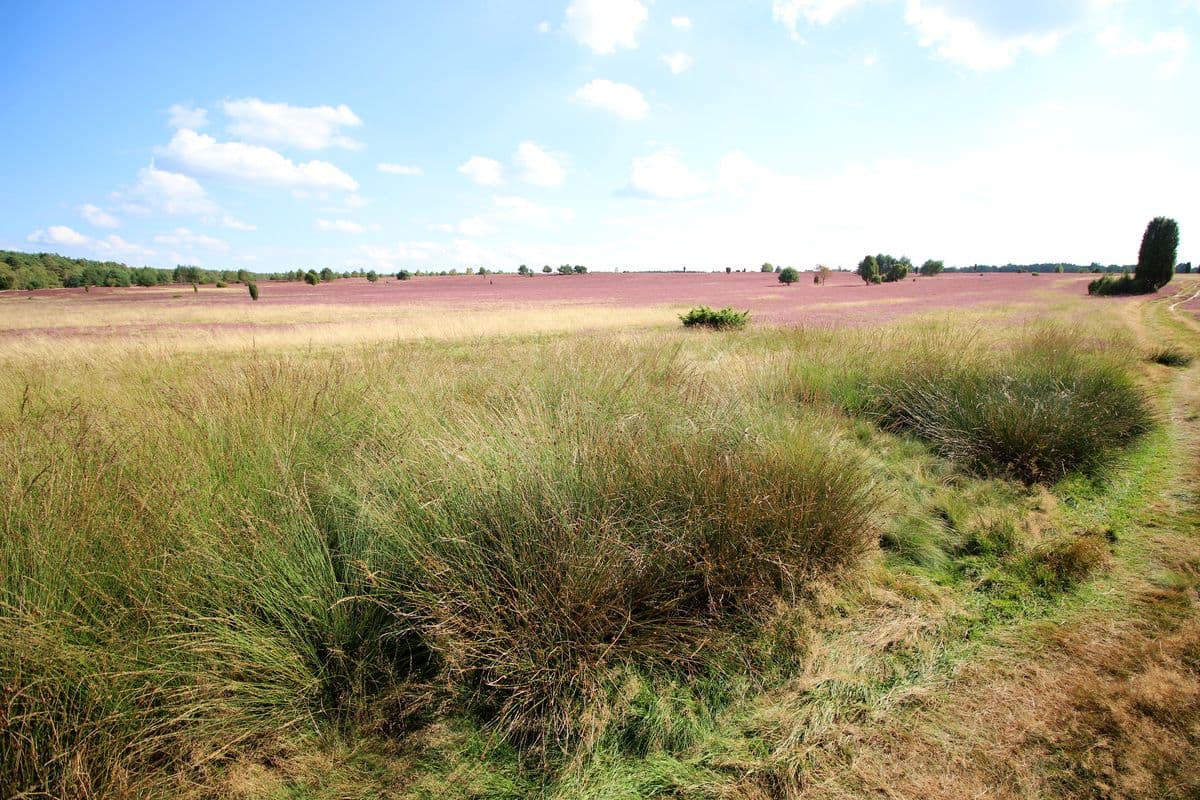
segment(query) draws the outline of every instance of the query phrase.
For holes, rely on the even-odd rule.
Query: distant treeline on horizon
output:
[[[73,258],[50,253],[30,253],[0,250],[0,290],[100,286],[116,287],[227,283],[257,281],[302,281],[309,272],[315,272],[322,281],[354,277],[378,278],[374,270],[335,271],[327,267],[318,271],[309,269],[264,273],[241,269],[231,270],[209,269],[181,264],[171,269],[148,267],[132,267],[120,262]],[[1133,270],[1133,265],[1038,263],[947,267],[946,272],[1024,272],[1119,273]],[[478,275],[501,271],[489,268],[415,271],[401,270],[406,276],[433,275]],[[648,272],[688,272],[682,269],[644,270]],[[721,272],[730,270],[691,270],[695,272]],[[538,270],[526,268],[522,273],[533,274]],[[748,271],[739,267],[734,272]]]

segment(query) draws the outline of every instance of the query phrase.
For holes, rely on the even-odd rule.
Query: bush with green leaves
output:
[[[938,275],[944,271],[944,262],[940,260],[933,260],[931,259],[924,262],[919,269],[919,274],[926,277]]]
[[[322,281],[318,274],[315,270],[310,270],[304,274],[304,281],[308,284],[313,286],[317,285]]]
[[[866,284],[880,283],[880,271],[878,261],[874,255],[867,255],[858,265],[856,272]]]
[[[247,283],[247,286],[250,298],[254,301],[257,301],[259,298],[259,290],[256,282],[251,281]]]
[[[410,271],[405,269],[401,269],[396,273],[396,277],[398,281],[403,281],[411,279],[412,275]]]
[[[799,278],[799,273],[794,267],[785,267],[778,274],[778,281],[783,284],[788,285],[798,282]]]
[[[373,283],[378,281],[379,277],[378,273],[374,269],[367,272],[366,278],[369,282]]]
[[[717,310],[704,306],[697,306],[679,317],[685,327],[706,327],[718,330],[737,329],[745,327],[749,318],[749,311],[737,311],[731,307],[727,307]]]

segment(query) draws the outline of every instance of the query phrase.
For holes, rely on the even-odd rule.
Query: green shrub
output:
[[[1178,225],[1175,220],[1158,216],[1149,222],[1144,233],[1139,251],[1138,262],[1134,274],[1137,281],[1148,291],[1155,291],[1169,283],[1175,272],[1179,235]]]
[[[366,277],[368,281],[372,283],[377,282],[379,278],[378,274],[375,270],[371,270],[367,272]]]
[[[787,285],[793,284],[799,281],[799,273],[794,267],[785,267],[778,274],[778,279],[780,283]]]
[[[868,391],[867,408],[886,429],[911,432],[930,443],[937,452],[984,475],[1014,478],[1026,482],[1053,482],[1076,470],[1097,466],[1102,456],[1149,429],[1154,422],[1148,402],[1124,367],[1097,354],[1084,353],[1065,336],[1034,337],[1015,349],[983,359],[928,358],[880,377]]]
[[[397,272],[396,275],[397,280],[403,281],[411,279],[412,274],[409,270],[403,269]]]
[[[1124,274],[1118,278],[1108,274],[1104,274],[1099,278],[1088,283],[1088,295],[1103,296],[1141,294],[1148,292],[1146,287],[1132,275]]]
[[[314,286],[318,285],[321,281],[321,279],[316,271],[310,270],[304,274],[304,281],[308,284]]]
[[[227,282],[221,281],[217,281],[215,284],[215,288],[227,288],[228,286]]]
[[[259,300],[259,290],[256,283],[252,281],[247,284],[249,295],[253,302]]]
[[[680,316],[682,322],[685,327],[707,327],[719,330],[728,329],[739,329],[745,327],[749,318],[749,311],[737,311],[730,307],[714,310],[706,306],[699,306]]]

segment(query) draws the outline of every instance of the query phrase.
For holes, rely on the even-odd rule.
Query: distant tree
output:
[[[766,262],[761,265],[760,271],[764,273],[771,273],[775,272],[775,267],[768,262]]]
[[[369,270],[366,276],[368,281],[373,283],[378,281],[379,277],[377,272],[374,270]]]
[[[1055,266],[1055,272],[1060,274],[1065,272],[1065,268],[1064,264],[1060,263]]]
[[[557,273],[566,275],[573,274],[573,270],[572,266],[567,264],[563,264],[558,267]]]
[[[944,269],[944,262],[940,260],[926,260],[921,266],[918,273],[923,276],[934,276],[940,274]]]
[[[257,286],[256,282],[251,281],[247,283],[249,295],[253,302],[259,300],[259,290]]]
[[[321,281],[325,282],[329,282],[335,278],[335,273],[328,267],[324,267],[326,268],[322,268],[319,274]]]
[[[488,274],[488,271],[486,267],[479,267],[476,271],[478,275],[483,276]]]
[[[518,274],[523,276],[530,274],[530,269],[525,264],[521,264],[517,269]]]
[[[868,284],[880,282],[880,269],[878,261],[876,257],[872,255],[868,255],[859,264],[857,270],[857,274]]]
[[[580,265],[575,265],[571,270],[576,274],[586,274],[588,270],[586,266]]]
[[[732,268],[727,266],[725,269],[725,273],[728,274],[729,274],[732,272]]]
[[[785,267],[778,274],[778,281],[783,284],[788,285],[796,283],[799,279],[799,274],[797,270],[792,267]]]
[[[408,280],[412,277],[412,273],[408,270],[404,269],[400,269],[396,274],[397,280],[403,281]]]
[[[321,280],[317,272],[310,270],[304,274],[304,281],[310,285],[315,286],[319,284]]]
[[[818,265],[815,277],[819,280],[820,284],[825,284],[832,271],[828,266],[821,264],[823,265]]]
[[[236,280],[243,283],[247,282],[250,278],[250,274],[244,269],[238,269],[236,275]]]
[[[1182,274],[1188,274],[1192,272],[1192,264],[1189,262],[1182,262],[1177,266],[1176,271]]]
[[[1179,236],[1178,224],[1172,218],[1156,217],[1148,224],[1141,243],[1134,279],[1145,287],[1146,291],[1155,291],[1164,286],[1171,280],[1175,270]]]

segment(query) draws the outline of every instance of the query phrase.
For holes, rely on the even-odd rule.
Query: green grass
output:
[[[806,738],[852,716],[945,662],[941,637],[1004,623],[1018,612],[989,612],[998,600],[1040,614],[1103,567],[1107,547],[1094,538],[1056,529],[1044,538],[1020,525],[1037,500],[1014,478],[1070,476],[1087,509],[1110,500],[1095,466],[1153,422],[1133,377],[1136,359],[1106,328],[1005,337],[1000,341],[962,348],[969,322],[869,331],[750,331],[739,337],[695,337],[682,332],[484,340],[322,352],[157,358],[151,353],[80,363],[74,371],[27,366],[0,376],[0,795],[168,797],[237,793],[241,773],[263,776],[260,797],[322,797],[335,782],[405,782],[410,796],[722,796],[730,774],[794,763],[763,749],[807,724]],[[868,614],[880,586],[915,604],[955,603],[960,610],[890,648],[856,651],[872,628]],[[348,741],[355,756],[327,784],[296,757]],[[961,449],[954,436],[981,423],[1002,429],[1006,456]],[[758,706],[760,699],[806,674],[837,675],[791,700]],[[916,387],[941,401],[914,418],[927,427],[895,422]],[[847,664],[869,650],[872,667],[853,679]],[[968,396],[979,406],[968,420],[952,405]],[[1020,404],[1035,404],[1014,434]]]

